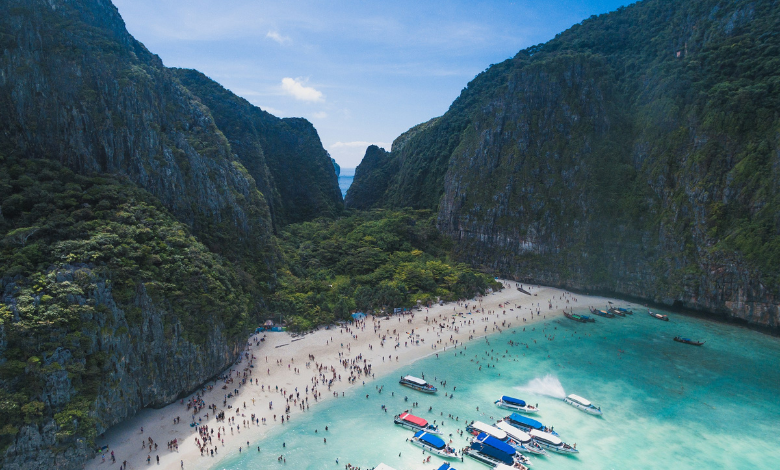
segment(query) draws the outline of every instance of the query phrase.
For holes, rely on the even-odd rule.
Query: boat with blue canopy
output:
[[[457,470],[453,467],[448,463],[444,462],[437,470]]]
[[[411,439],[412,443],[420,447],[424,450],[438,455],[445,458],[460,458],[459,452],[455,449],[447,445],[445,441],[437,435],[429,433],[425,431],[417,431]]]
[[[507,396],[502,396],[501,398],[495,401],[496,406],[502,408],[520,412],[525,413],[536,413],[539,411],[538,407],[530,404],[521,399],[516,398]]]
[[[503,464],[517,467],[518,464],[524,468],[529,463],[528,459],[506,443],[494,437],[484,433],[481,433],[471,440],[470,447],[464,450],[464,453],[490,466],[495,466],[499,464]]]
[[[553,431],[553,427],[547,427],[540,422],[531,418],[514,413],[504,419],[504,420],[524,431],[528,432],[533,429],[551,433],[557,436],[557,433]]]

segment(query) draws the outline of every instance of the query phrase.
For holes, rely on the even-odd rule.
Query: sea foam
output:
[[[538,377],[533,379],[523,386],[516,387],[517,390],[528,393],[539,395],[544,395],[562,399],[566,397],[566,394],[562,385],[558,378],[552,374],[548,374],[543,377]]]

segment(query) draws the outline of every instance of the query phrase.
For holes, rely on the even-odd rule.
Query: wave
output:
[[[562,385],[558,378],[553,375],[549,374],[542,377],[538,377],[533,379],[523,386],[516,387],[517,390],[532,394],[549,396],[562,399],[566,397],[566,394]]]

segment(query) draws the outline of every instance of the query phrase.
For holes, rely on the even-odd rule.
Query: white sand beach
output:
[[[152,466],[163,469],[206,469],[236,452],[254,449],[265,435],[285,420],[295,420],[301,413],[314,411],[319,403],[332,399],[341,399],[343,392],[351,386],[366,383],[426,356],[454,348],[461,348],[471,340],[502,331],[526,328],[532,323],[562,315],[564,308],[602,307],[611,299],[573,294],[557,288],[524,285],[530,296],[517,290],[515,281],[502,281],[506,287],[502,291],[464,302],[439,305],[410,314],[387,317],[368,317],[358,325],[324,328],[296,339],[286,332],[268,332],[264,342],[257,341],[263,334],[253,335],[247,342],[247,355],[224,374],[233,381],[220,380],[208,383],[213,389],[199,392],[205,406],[196,414],[186,406],[189,398],[160,409],[145,409],[132,418],[112,428],[97,440],[98,446],[108,445],[108,450],[87,463],[86,469],[119,468],[125,461],[127,470]],[[207,426],[212,437],[203,455],[197,442],[201,439],[196,428],[189,425],[193,420],[201,426]],[[170,450],[167,444],[176,438],[179,450]],[[370,366],[370,374],[360,373],[352,365],[362,368]],[[237,389],[239,393],[224,403],[225,395]],[[214,417],[225,412],[225,420],[219,421]],[[326,382],[336,377],[329,390]],[[150,449],[149,438],[158,446]],[[111,461],[111,450],[116,458],[116,464]],[[453,317],[453,313],[472,313]],[[216,413],[208,407],[216,404]],[[239,385],[245,377],[247,383]]]

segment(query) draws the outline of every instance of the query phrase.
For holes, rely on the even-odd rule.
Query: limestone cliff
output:
[[[385,190],[372,196],[375,206],[437,208],[439,228],[456,239],[460,258],[517,279],[635,297],[727,316],[774,328],[780,326],[780,155],[780,67],[776,67],[780,41],[780,4],[770,1],[672,1],[646,0],[578,24],[549,42],[519,52],[514,58],[493,66],[470,82],[446,114],[406,139],[403,147],[387,156],[384,166],[397,168]],[[354,186],[361,187],[361,170],[358,166]]]
[[[250,252],[263,253],[256,247],[268,247],[271,230],[266,200],[232,155],[229,143],[216,126],[209,110],[185,88],[155,55],[129,35],[115,7],[107,0],[7,0],[0,5],[0,149],[7,154],[19,153],[29,157],[54,159],[83,174],[96,173],[122,174],[160,199],[178,219],[188,224],[212,250],[238,258]]]
[[[199,72],[185,69],[172,69],[179,80],[209,108],[217,125],[228,140],[239,161],[244,165],[267,197],[276,226],[309,220],[322,216],[335,216],[341,213],[343,205],[333,161],[323,147],[316,130],[307,120],[300,118],[278,118],[252,105],[246,100],[235,95]]]

